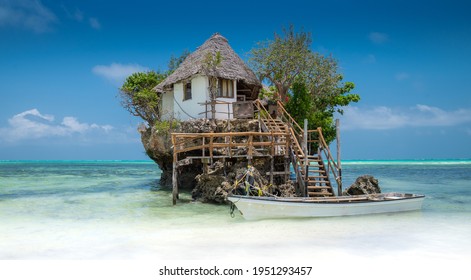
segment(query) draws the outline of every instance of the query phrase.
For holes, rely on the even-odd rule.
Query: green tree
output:
[[[361,97],[357,94],[349,94],[350,91],[354,89],[355,85],[351,82],[342,83],[343,77],[338,71],[338,62],[332,56],[326,57],[314,53],[315,59],[312,64],[313,67],[309,68],[302,76],[304,82],[310,94],[314,105],[313,110],[320,111],[325,111],[332,114],[336,112],[343,114],[342,107],[347,106],[352,102],[358,102]]]
[[[133,115],[141,117],[145,121],[152,127],[157,121],[160,121],[160,98],[162,96],[152,89],[167,77],[167,75],[163,73],[152,71],[147,72],[141,72],[135,73],[127,77],[120,90],[121,103],[124,108]]]
[[[189,54],[189,50],[185,50],[180,56],[176,57],[172,55],[168,64],[168,70],[164,72],[158,71],[138,72],[128,76],[120,89],[121,105],[134,116],[138,116],[148,123],[149,126],[153,127],[156,123],[161,121],[162,110],[161,105],[161,95],[153,90],[153,88],[165,79],[165,78],[176,70]]]
[[[342,108],[353,102],[359,102],[360,95],[348,93],[355,88],[352,82],[342,82],[343,77],[338,71],[338,62],[331,56],[327,57],[311,51],[311,34],[304,32],[295,32],[293,24],[288,29],[284,28],[282,36],[275,34],[275,39],[271,41],[265,41],[258,44],[258,48],[252,49],[251,65],[261,79],[266,79],[277,88],[280,100],[285,102],[289,113],[293,115],[296,121],[302,126],[304,119],[308,120],[310,129],[322,128],[324,136],[329,144],[335,137],[334,112],[343,113]]]
[[[303,127],[304,119],[308,119],[308,129],[311,130],[321,127],[325,139],[328,145],[336,138],[336,129],[334,121],[334,113],[337,112],[341,114],[343,113],[341,107],[346,106],[352,102],[358,102],[360,98],[358,94],[348,94],[348,92],[354,88],[354,84],[350,82],[345,83],[345,85],[335,87],[333,90],[336,94],[325,94],[327,95],[317,94],[312,92],[312,85],[309,84],[303,76],[295,81],[290,91],[291,97],[285,106],[287,110],[298,123]]]
[[[283,28],[283,35],[275,34],[274,40],[270,40],[259,42],[256,48],[251,50],[250,64],[261,80],[268,79],[277,89],[280,99],[285,103],[288,91],[296,78],[309,70],[315,62],[313,53],[309,50],[312,39],[310,33],[302,32],[295,32],[292,24],[289,29]]]

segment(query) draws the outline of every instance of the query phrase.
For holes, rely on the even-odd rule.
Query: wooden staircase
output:
[[[301,130],[298,124],[293,125],[289,122],[285,122],[280,118],[273,118],[269,115],[267,110],[260,104],[258,106],[260,112],[265,111],[264,113],[260,113],[260,121],[261,129],[265,132],[282,132],[288,134],[290,142],[289,151],[282,151],[285,153],[287,152],[290,156],[290,160],[295,170],[297,182],[305,197],[320,197],[333,196],[334,194],[332,186],[324,162],[320,153],[309,155],[307,152],[307,148],[303,149],[299,143],[304,143],[305,146],[307,141],[301,141],[305,131]],[[294,122],[291,116],[283,109],[288,118],[289,118]],[[295,133],[295,128],[299,132]],[[279,104],[278,106],[283,106]]]
[[[315,197],[334,196],[333,191],[330,180],[327,174],[325,166],[322,157],[318,154],[319,155],[308,156],[307,175],[306,186],[307,184],[307,197]],[[305,176],[305,171],[300,173]]]

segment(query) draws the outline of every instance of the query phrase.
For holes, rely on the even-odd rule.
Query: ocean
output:
[[[229,205],[218,205],[193,202],[189,193],[183,193],[176,206],[172,206],[171,190],[159,187],[160,169],[151,161],[0,161],[0,260],[189,260],[262,259],[266,260],[295,259],[309,260],[332,259],[344,261],[367,260],[371,258],[382,259],[454,261],[459,260],[471,260],[471,160],[430,161],[343,161],[343,186],[348,186],[360,175],[369,174],[378,178],[383,192],[391,191],[426,194],[422,211],[347,217],[245,221],[238,212],[232,219]]]

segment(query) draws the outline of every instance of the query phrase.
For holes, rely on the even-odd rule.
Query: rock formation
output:
[[[359,177],[358,177],[354,183],[348,188],[343,192],[343,195],[355,195],[372,194],[381,193],[381,188],[380,188],[378,179],[377,179],[370,175],[363,175]]]

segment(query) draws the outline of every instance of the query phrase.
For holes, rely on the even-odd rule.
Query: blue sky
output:
[[[164,1],[92,1],[0,0],[0,159],[146,159],[136,128],[140,121],[121,108],[117,96],[119,86],[125,77],[135,71],[165,69],[171,55],[178,55],[185,50],[193,51],[215,32],[221,33],[240,56],[247,61],[249,51],[260,41],[273,38],[273,33],[290,24],[313,34],[313,50],[337,58],[345,80],[356,83],[355,92],[362,97],[362,101],[346,109],[342,118],[342,154],[345,159],[396,159],[471,158],[471,90],[468,84],[471,64],[471,4],[466,1],[295,1]]]

